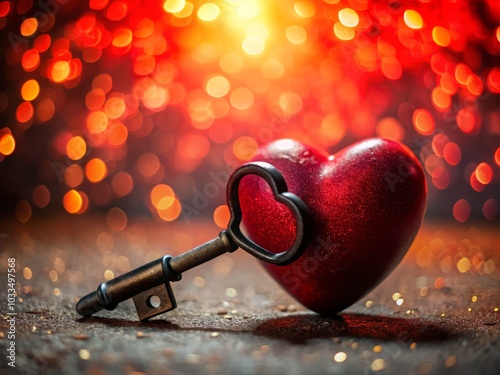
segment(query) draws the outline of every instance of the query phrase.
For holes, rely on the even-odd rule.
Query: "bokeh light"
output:
[[[73,160],[78,160],[82,158],[85,154],[86,152],[86,144],[83,138],[79,136],[75,136],[69,140],[66,146],[66,152],[69,158]]]
[[[418,12],[414,10],[409,9],[404,12],[404,21],[409,28],[414,29],[421,29],[423,26],[423,21],[422,17]]]
[[[103,160],[97,158],[93,158],[86,163],[85,170],[85,174],[87,178],[90,182],[96,183],[102,181],[106,177],[107,173],[107,167]]]
[[[453,215],[457,221],[462,222],[466,222],[469,218],[471,212],[471,208],[469,202],[465,199],[461,199],[457,201],[453,207]]]
[[[8,134],[3,134],[0,138],[0,153],[5,156],[9,156],[10,155],[14,152],[15,148],[15,140],[13,136],[11,134],[7,133]]]
[[[157,0],[151,2],[124,0],[59,1],[57,12],[39,18],[39,4],[27,0],[20,9],[14,2],[0,1],[0,13],[3,85],[0,89],[0,173],[5,177],[11,171],[29,171],[24,178],[4,178],[0,185],[0,195],[8,204],[1,208],[25,223],[40,210],[81,214],[98,209],[107,210],[110,229],[120,232],[131,212],[146,212],[159,220],[169,222],[181,218],[199,192],[220,171],[228,172],[249,159],[258,147],[274,139],[292,137],[332,153],[360,139],[376,136],[402,141],[415,153],[425,170],[429,188],[428,212],[463,222],[479,217],[489,221],[498,220],[500,149],[498,142],[500,118],[498,99],[500,92],[500,11],[497,3],[465,1],[454,7],[445,2],[402,1],[398,4],[343,0],[297,0],[290,3],[258,0],[219,1]],[[221,227],[225,221],[223,182],[218,191],[199,212]]]
[[[72,214],[75,214],[79,212],[83,204],[83,200],[81,195],[78,191],[74,190],[70,190],[64,195],[63,200],[63,204],[66,211]]]
[[[223,229],[227,228],[229,222],[230,216],[230,214],[229,209],[227,205],[222,205],[217,207],[214,211],[213,218],[216,225]]]

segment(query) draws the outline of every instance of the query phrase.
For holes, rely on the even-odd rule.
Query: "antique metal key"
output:
[[[307,207],[297,196],[287,191],[287,185],[281,173],[270,164],[262,162],[254,162],[245,164],[234,171],[229,179],[227,187],[227,202],[231,217],[227,229],[222,231],[217,238],[212,240],[176,257],[167,255],[109,281],[100,284],[95,292],[90,293],[79,300],[76,306],[76,310],[80,315],[89,316],[103,309],[114,310],[120,303],[132,297],[141,322],[145,320],[176,308],[176,301],[170,283],[181,280],[182,273],[227,252],[233,252],[239,247],[261,260],[278,265],[286,265],[291,263],[301,256],[307,246],[310,232]],[[238,189],[240,182],[247,175],[257,175],[263,178],[270,186],[276,200],[289,208],[296,220],[296,236],[293,244],[288,250],[280,253],[273,253],[261,247],[246,237],[240,229],[242,213],[239,201]]]

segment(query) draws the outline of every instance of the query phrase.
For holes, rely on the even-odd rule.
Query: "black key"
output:
[[[270,164],[262,162],[250,162],[236,169],[229,179],[227,187],[227,202],[231,216],[228,228],[220,233],[218,237],[185,253],[175,257],[166,255],[161,258],[151,262],[105,283],[101,283],[95,292],[90,293],[79,300],[76,306],[76,310],[80,315],[89,316],[103,309],[114,310],[120,303],[132,297],[141,322],[177,307],[170,283],[181,280],[182,273],[227,252],[233,252],[239,247],[261,260],[278,265],[287,265],[299,258],[307,247],[310,232],[307,207],[302,200],[292,193],[288,192],[286,183],[280,172]],[[240,230],[242,215],[238,193],[239,184],[243,177],[251,174],[260,176],[269,184],[277,201],[286,205],[294,215],[296,222],[296,237],[292,246],[286,251],[276,254],[268,251],[247,238]]]

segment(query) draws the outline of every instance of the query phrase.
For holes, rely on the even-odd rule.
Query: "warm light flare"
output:
[[[305,0],[307,1],[297,1],[294,5],[294,9],[298,16],[305,18],[310,18],[314,16],[316,11],[315,4],[311,1]]]
[[[304,44],[307,40],[307,33],[305,29],[302,26],[298,25],[292,25],[286,29],[286,35],[288,40],[293,44],[300,45],[300,44]]]
[[[39,52],[35,49],[30,49],[25,52],[24,53],[22,57],[21,64],[23,68],[26,72],[30,72],[36,70],[38,67],[40,63],[40,57]]]
[[[66,152],[68,157],[73,160],[78,160],[82,158],[86,153],[86,144],[83,138],[79,136],[75,136],[69,140],[66,146]]]
[[[257,2],[250,0],[243,0],[243,2],[242,3],[238,5],[238,13],[244,18],[252,18],[256,17],[259,13],[260,12],[260,8]]]
[[[208,94],[213,97],[223,97],[229,92],[230,88],[230,84],[227,78],[220,76],[214,76],[208,80],[206,84],[205,89]]]
[[[245,161],[250,159],[258,148],[257,142],[251,137],[246,136],[242,136],[235,140],[232,147],[232,150],[235,156],[239,159]]]
[[[354,10],[350,8],[344,8],[338,12],[338,17],[341,24],[346,27],[350,27],[352,28],[358,26],[359,22],[359,17],[355,10]]]
[[[103,180],[106,176],[108,171],[105,162],[98,158],[93,158],[86,163],[85,169],[85,173],[88,180],[93,183],[97,183]]]
[[[61,61],[56,61],[51,67],[49,71],[49,76],[53,81],[57,83],[61,83],[65,81],[68,77],[70,73],[70,66],[68,62],[63,60]]]
[[[130,29],[126,28],[118,28],[113,34],[112,45],[119,48],[124,48],[128,46],[132,43],[133,35],[132,31]]]
[[[32,101],[37,98],[38,95],[40,91],[40,87],[38,82],[34,79],[29,79],[31,80],[26,81],[21,88],[21,95],[24,101]]]
[[[477,167],[475,171],[475,172],[477,179],[481,184],[486,185],[490,183],[493,175],[493,171],[491,167],[488,163],[484,162],[481,162]]]
[[[417,109],[413,114],[413,124],[415,128],[420,134],[424,135],[428,135],[432,134],[435,128],[435,123],[433,118],[429,111],[422,109]]]
[[[257,36],[248,36],[243,40],[242,45],[243,50],[249,55],[257,55],[261,54],[264,50],[265,46],[263,40]]]
[[[163,5],[163,9],[167,12],[172,13],[177,13],[182,11],[186,4],[186,0],[166,0]]]
[[[72,214],[74,214],[78,213],[82,206],[83,202],[81,194],[78,191],[74,190],[70,190],[64,195],[63,202],[64,207],[66,211]]]
[[[333,28],[335,36],[339,39],[343,41],[346,41],[354,39],[355,33],[354,29],[345,26],[340,22],[336,22]]]
[[[27,37],[32,36],[37,30],[38,26],[38,22],[36,18],[26,18],[21,24],[20,31],[22,36]]]
[[[125,113],[126,109],[126,105],[124,100],[120,97],[111,97],[111,98],[107,100],[104,106],[104,111],[106,115],[109,119],[117,119],[119,118]]]
[[[450,43],[451,39],[450,35],[447,29],[441,26],[437,26],[433,28],[432,33],[432,37],[435,42],[438,46],[444,47],[448,47]]]
[[[107,116],[104,112],[100,111],[93,111],[95,112],[90,112],[87,118],[86,124],[87,128],[90,132],[90,133],[97,134],[102,132],[107,128],[109,121],[108,117]]]
[[[422,28],[423,26],[423,21],[422,17],[417,11],[413,10],[406,10],[404,13],[404,21],[405,23],[409,28],[417,30]]]
[[[165,210],[169,208],[174,203],[175,199],[175,194],[173,189],[169,186],[165,184],[157,184],[151,191],[150,196],[151,202],[157,210]]]
[[[14,137],[10,134],[8,133],[0,136],[0,152],[3,156],[7,156],[11,155],[14,151],[16,145]]]
[[[164,209],[158,209],[157,212],[158,216],[163,220],[168,222],[173,221],[178,218],[181,213],[182,208],[181,204],[178,199],[175,199],[171,205],[168,208]]]
[[[239,87],[232,91],[230,98],[230,102],[232,106],[236,109],[241,110],[245,110],[251,108],[254,103],[254,96],[251,90],[244,87]]]
[[[219,227],[223,229],[227,228],[230,218],[230,214],[229,209],[227,205],[222,205],[217,207],[214,211],[213,216],[214,223]]]
[[[219,17],[220,13],[220,9],[217,5],[213,3],[208,2],[203,4],[202,4],[198,10],[197,14],[199,19],[206,22],[210,22],[213,21]]]

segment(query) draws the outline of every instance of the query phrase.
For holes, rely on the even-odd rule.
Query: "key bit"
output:
[[[280,172],[270,164],[262,162],[253,162],[245,164],[234,171],[228,182],[227,191],[227,202],[231,216],[228,227],[220,233],[218,237],[187,252],[175,257],[167,255],[99,285],[96,291],[89,294],[80,299],[76,306],[76,310],[80,315],[89,316],[104,309],[111,310],[115,309],[119,303],[132,298],[141,321],[145,321],[153,317],[176,308],[177,304],[170,283],[181,280],[182,273],[227,252],[233,252],[239,247],[261,260],[278,265],[288,265],[300,257],[306,248],[309,240],[310,230],[307,207],[302,200],[292,193],[288,192],[286,183]],[[294,215],[296,222],[296,235],[294,243],[288,250],[277,254],[266,250],[249,239],[241,232],[240,227],[242,216],[238,193],[239,184],[243,177],[250,174],[257,175],[265,179],[271,188],[277,201],[286,205]]]

